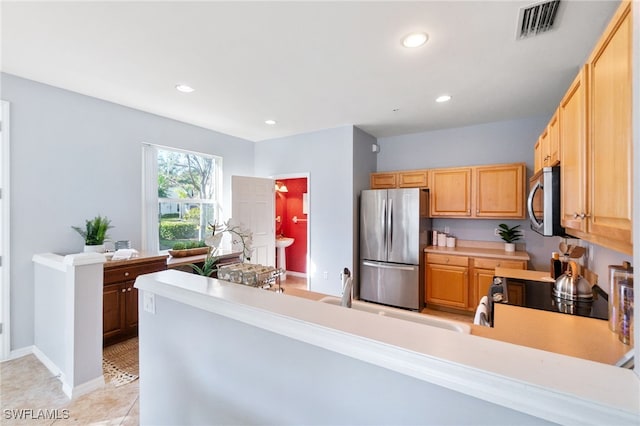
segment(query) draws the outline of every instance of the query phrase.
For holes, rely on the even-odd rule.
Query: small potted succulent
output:
[[[519,240],[522,236],[522,232],[518,229],[521,225],[517,225],[513,227],[510,227],[503,223],[498,225],[499,227],[498,233],[504,242],[505,240],[505,251],[510,252],[515,252],[515,242]]]
[[[86,221],[84,229],[77,226],[72,226],[72,228],[80,234],[85,240],[84,252],[94,252],[103,253],[105,250],[104,242],[107,237],[107,230],[113,228],[110,221],[107,217],[97,216],[94,219]]]

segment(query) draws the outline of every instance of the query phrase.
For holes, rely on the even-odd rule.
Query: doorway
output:
[[[293,243],[285,247],[276,249],[276,265],[287,265],[283,268],[286,272],[285,279],[285,285],[308,289],[308,270],[309,248],[310,222],[309,180],[308,175],[283,175],[275,177],[275,233],[276,239],[293,238]]]

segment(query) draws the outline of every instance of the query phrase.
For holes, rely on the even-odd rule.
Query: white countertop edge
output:
[[[176,301],[367,362],[428,382],[554,422],[588,424],[637,424],[640,420],[640,381],[633,371],[473,336],[421,328],[422,335],[449,342],[451,347],[459,348],[461,344],[471,353],[475,354],[475,362],[459,361],[467,356],[456,351],[444,358],[441,351],[416,350],[417,344],[399,346],[397,342],[403,339],[386,334],[377,327],[364,327],[358,318],[370,321],[399,321],[294,297],[283,297],[274,293],[176,271],[165,271],[141,276],[136,281],[135,287]],[[496,365],[496,359],[510,359],[517,368],[512,365],[501,370]],[[531,375],[531,369],[545,368],[544,374]],[[406,322],[409,334],[418,329]],[[606,378],[608,391],[601,388]],[[568,383],[557,383],[564,376]],[[280,308],[288,313],[276,312]],[[291,314],[292,308],[299,313]]]
[[[56,270],[66,273],[67,267],[64,262],[64,256],[59,255],[51,253],[45,253],[41,254],[35,254],[32,258],[32,262]]]
[[[64,272],[66,271],[68,266],[72,266],[72,267],[104,263],[106,262],[106,257],[100,253],[81,253],[66,255],[64,256],[52,253],[33,254],[32,261],[35,263],[57,270]]]

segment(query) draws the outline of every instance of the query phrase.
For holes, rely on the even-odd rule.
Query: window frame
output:
[[[220,156],[184,149],[147,143],[142,143],[142,251],[150,253],[166,253],[168,249],[160,249],[159,228],[159,202],[170,202],[201,204],[212,204],[216,217],[221,217],[223,209],[222,205],[223,193],[223,158]],[[213,182],[214,196],[211,200],[196,198],[191,199],[163,198],[158,197],[158,159],[160,151],[165,151],[195,155],[213,159],[215,166],[211,178]]]

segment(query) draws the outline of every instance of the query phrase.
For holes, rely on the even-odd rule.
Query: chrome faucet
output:
[[[353,286],[351,274],[348,268],[345,267],[342,274],[342,283],[343,291],[341,301],[341,306],[351,308],[352,304],[352,296]]]

